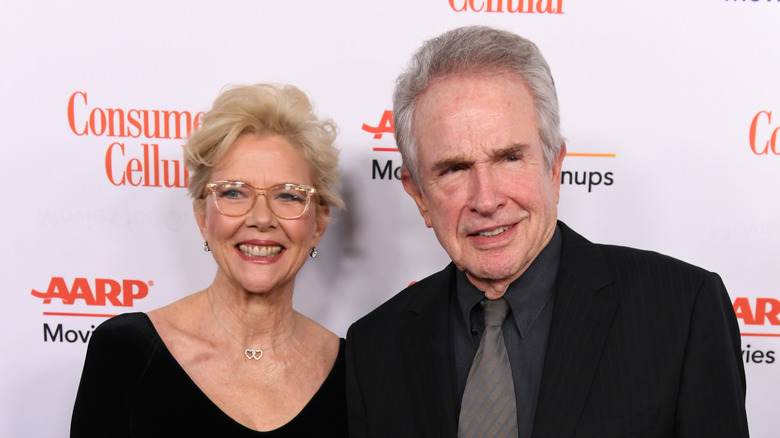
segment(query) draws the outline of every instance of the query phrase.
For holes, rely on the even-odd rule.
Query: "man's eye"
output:
[[[511,162],[519,161],[520,159],[521,158],[517,155],[510,155],[506,157],[505,160]]]
[[[448,173],[454,173],[465,169],[465,167],[461,165],[456,165],[449,167],[447,170]]]

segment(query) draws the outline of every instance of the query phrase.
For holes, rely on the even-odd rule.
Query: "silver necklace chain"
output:
[[[211,297],[210,291],[206,292],[211,312],[219,326],[240,346],[244,349],[244,353],[247,359],[259,360],[264,355],[264,350],[267,351],[271,350],[285,343],[294,333],[297,327],[297,319],[293,313],[294,322],[294,326],[288,335],[276,344],[263,349],[252,349],[245,346],[225,327],[218,317],[214,309]]]

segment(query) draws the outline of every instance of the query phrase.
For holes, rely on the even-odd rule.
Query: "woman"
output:
[[[217,273],[210,287],[149,313],[133,313],[113,317],[95,330],[90,343],[71,424],[71,437],[187,437],[206,436],[231,437],[346,436],[343,340],[291,308],[295,276],[308,257],[316,257],[316,247],[328,224],[330,209],[344,206],[336,191],[338,152],[333,145],[337,129],[331,121],[317,119],[306,96],[293,86],[260,85],[232,88],[220,95],[186,145],[186,162],[190,172],[189,192],[193,199],[195,217],[205,241],[203,250],[210,251],[217,263]]]

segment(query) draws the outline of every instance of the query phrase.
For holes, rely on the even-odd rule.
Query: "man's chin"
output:
[[[470,270],[461,268],[471,283],[481,291],[486,293],[488,299],[494,299],[501,296],[511,282],[518,278],[520,274],[517,269],[502,269],[504,270],[476,269]],[[493,298],[488,294],[492,291],[500,291],[500,295]]]

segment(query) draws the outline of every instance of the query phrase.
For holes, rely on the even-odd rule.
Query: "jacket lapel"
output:
[[[442,272],[414,286],[429,289],[427,292],[419,291],[417,300],[410,305],[406,316],[407,320],[400,332],[404,358],[409,374],[409,387],[416,405],[415,411],[419,413],[420,426],[427,429],[425,436],[455,437],[457,430],[457,402],[454,398],[454,384],[449,327],[449,308],[454,276],[454,265],[450,264]]]
[[[618,304],[618,298],[608,286],[612,281],[607,265],[597,247],[559,222],[563,235],[563,246],[561,262],[556,281],[555,301],[532,436],[537,437],[570,437],[573,433],[586,399],[604,344],[610,324]]]

